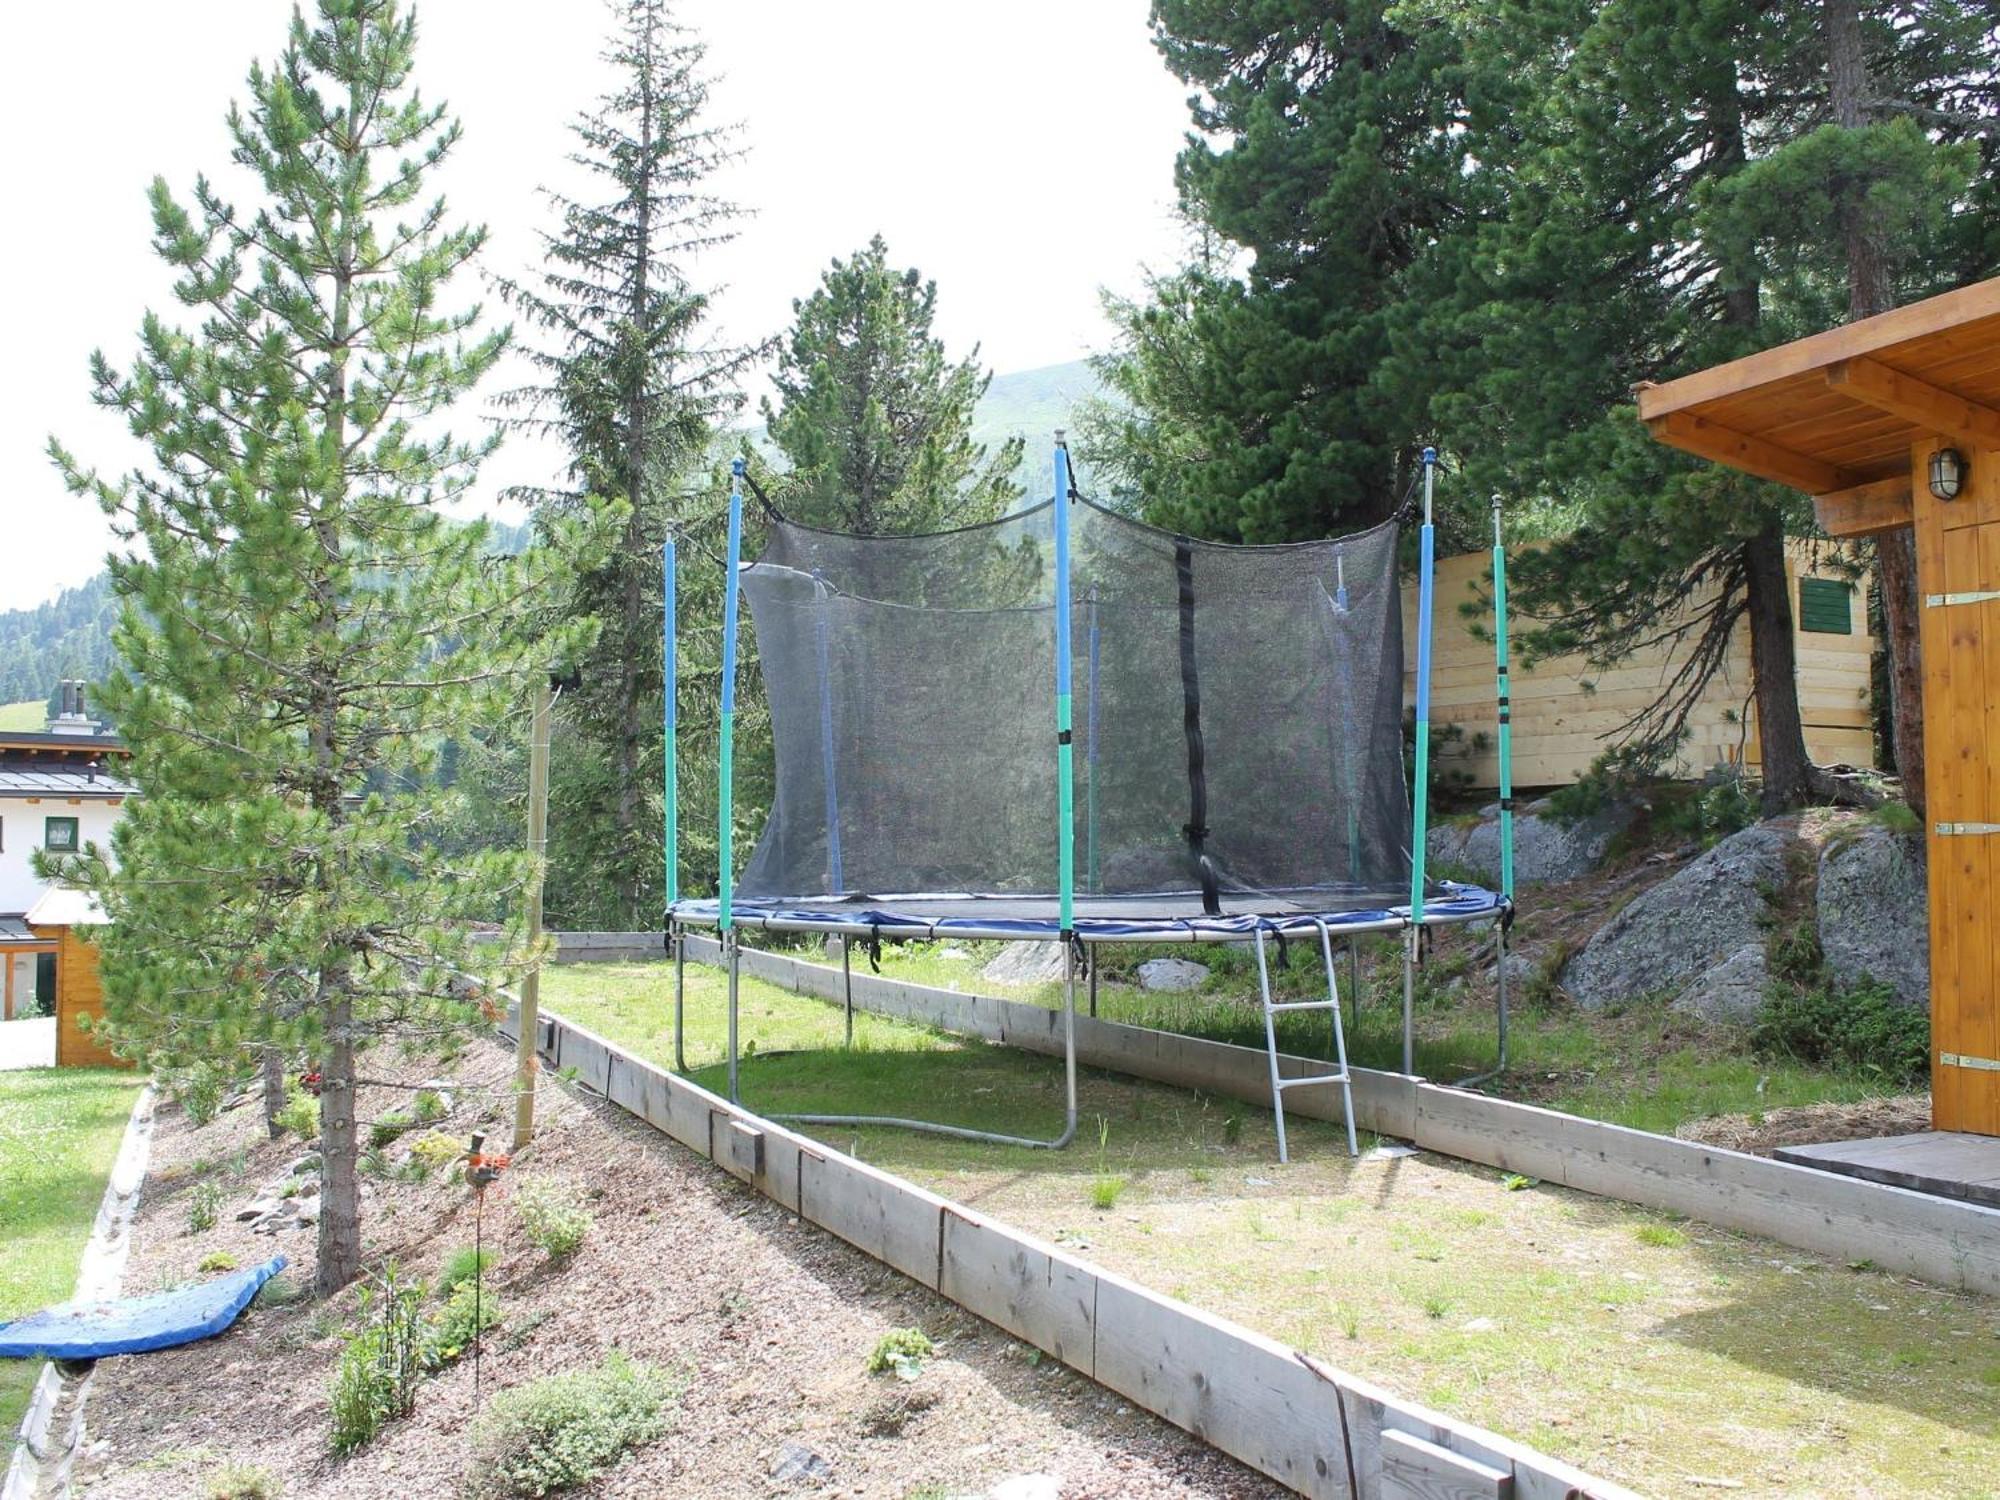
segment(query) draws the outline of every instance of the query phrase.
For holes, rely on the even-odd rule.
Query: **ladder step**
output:
[[[1332,1010],[1336,1003],[1330,1000],[1322,1001],[1316,1000],[1299,1002],[1272,1003],[1267,1008],[1271,1013],[1310,1010]]]
[[[1323,1074],[1280,1079],[1277,1086],[1280,1090],[1292,1087],[1311,1084],[1347,1084],[1351,1081],[1347,1073]]]

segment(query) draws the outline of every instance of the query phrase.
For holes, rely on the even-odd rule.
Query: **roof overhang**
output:
[[[1919,441],[1943,441],[1967,447],[2000,447],[2000,277],[1662,383],[1640,387],[1637,396],[1640,416],[1655,437],[1668,445],[1813,495],[1822,526],[1834,535],[1868,535],[1911,523],[1911,451]]]
[[[25,914],[25,920],[29,928],[106,925],[110,920],[93,894],[67,887],[57,886],[46,889]]]

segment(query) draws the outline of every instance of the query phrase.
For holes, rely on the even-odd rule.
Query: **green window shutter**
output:
[[[1853,587],[1849,584],[1838,580],[1803,576],[1799,582],[1799,603],[1800,629],[1806,632],[1849,635],[1853,634],[1852,611]]]

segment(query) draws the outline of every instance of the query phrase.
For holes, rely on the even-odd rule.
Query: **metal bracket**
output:
[[[1982,603],[2000,600],[2000,591],[1988,590],[1984,591],[1934,594],[1925,595],[1924,602],[1927,607],[1936,607]]]
[[[1939,836],[2000,834],[2000,823],[1984,822],[1938,822],[1933,825],[1934,831]]]
[[[2000,1060],[1942,1051],[1940,1055],[1940,1064],[1981,1071],[2000,1072]]]

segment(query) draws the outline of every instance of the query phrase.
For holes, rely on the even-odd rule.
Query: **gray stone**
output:
[[[1719,964],[1707,969],[1672,1002],[1671,1010],[1713,1023],[1746,1024],[1754,1020],[1763,1004],[1771,980],[1762,943],[1748,944]]]
[[[1143,961],[1136,970],[1141,989],[1158,992],[1180,992],[1196,989],[1209,977],[1210,969],[1201,963],[1175,957],[1161,957]]]
[[[1015,1475],[995,1485],[986,1492],[987,1500],[1060,1500],[1060,1484],[1054,1477],[1044,1474]]]
[[[1631,802],[1614,802],[1590,817],[1569,823],[1550,815],[1546,798],[1518,811],[1513,823],[1516,883],[1528,884],[1572,881],[1591,873],[1602,864],[1614,840],[1635,821],[1640,808]],[[1427,833],[1427,859],[1457,865],[1490,885],[1500,879],[1501,831],[1497,804],[1482,809],[1478,822],[1446,822],[1433,825]]]
[[[830,1477],[833,1471],[830,1462],[804,1444],[788,1441],[781,1445],[770,1469],[770,1478],[782,1483],[815,1483]]]
[[[1580,1007],[1593,1010],[1651,995],[1680,995],[1698,978],[1752,946],[1762,948],[1767,894],[1786,880],[1785,853],[1791,838],[1786,828],[1766,822],[1732,835],[1661,883],[1637,897],[1600,930],[1563,971],[1560,982]]]
[[[1511,995],[1518,997],[1521,988],[1536,976],[1539,967],[1535,962],[1518,953],[1509,952],[1505,960],[1507,979]],[[1484,977],[1489,984],[1497,984],[1500,967],[1498,962],[1488,964],[1484,971]]]
[[[1872,979],[1891,986],[1899,1003],[1922,1010],[1930,1000],[1926,858],[1922,834],[1903,834],[1866,822],[1855,835],[1830,839],[1821,856],[1818,869],[1817,920],[1820,943],[1829,973],[1844,987]]]
[[[1062,981],[1065,973],[1062,943],[1050,941],[1034,943],[1010,943],[1003,946],[999,954],[987,963],[982,971],[983,977],[996,983],[1028,986]]]

